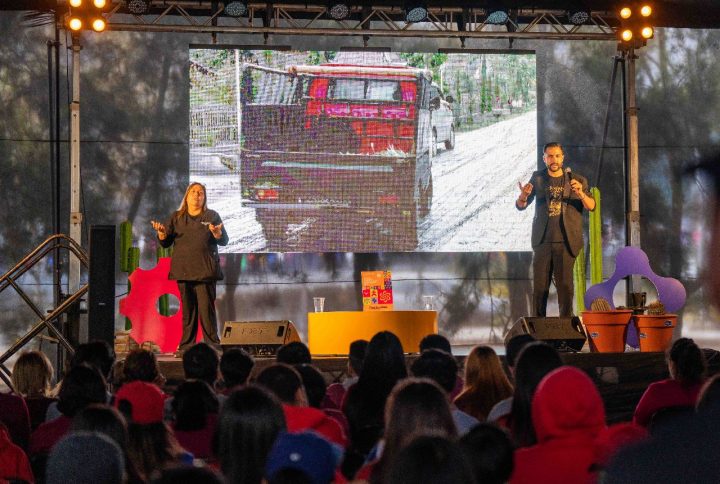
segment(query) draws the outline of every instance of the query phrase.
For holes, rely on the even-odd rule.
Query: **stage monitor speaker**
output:
[[[532,317],[526,316],[518,319],[505,336],[505,345],[513,337],[520,334],[530,334],[538,340],[543,341],[549,344],[559,351],[572,352],[577,352],[581,350],[587,339],[582,323],[578,317]]]
[[[88,341],[102,340],[114,347],[115,327],[115,225],[91,225],[90,240],[88,295]]]
[[[256,356],[274,356],[282,345],[295,341],[299,342],[300,338],[292,321],[286,320],[277,321],[225,321],[220,340],[222,348],[239,347]]]

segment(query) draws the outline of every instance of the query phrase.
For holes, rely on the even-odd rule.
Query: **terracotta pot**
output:
[[[664,352],[672,341],[673,331],[677,324],[677,315],[673,314],[665,314],[661,315],[634,315],[633,320],[637,330],[640,349],[641,352]]]
[[[594,352],[624,352],[627,330],[632,314],[632,310],[612,310],[608,311],[582,311],[582,320],[586,330],[591,351]]]

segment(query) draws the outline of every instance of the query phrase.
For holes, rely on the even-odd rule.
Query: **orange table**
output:
[[[308,313],[308,345],[312,355],[347,355],[350,343],[358,339],[370,340],[375,334],[381,331],[389,331],[398,336],[405,352],[417,352],[420,340],[428,334],[437,333],[437,311],[348,311]]]

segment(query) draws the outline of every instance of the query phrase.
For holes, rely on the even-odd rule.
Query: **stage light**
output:
[[[489,10],[486,20],[486,23],[494,25],[503,25],[508,22],[509,16],[507,10],[501,9],[494,10]]]
[[[150,0],[129,0],[127,4],[127,8],[132,14],[139,15],[147,13],[149,10],[150,4]]]
[[[82,0],[69,0],[69,5],[74,8],[77,8],[81,6],[82,4]]]
[[[406,23],[415,23],[422,22],[426,20],[428,16],[428,11],[426,5],[417,3],[411,3],[406,6]]]
[[[103,9],[106,5],[107,4],[106,0],[93,0],[93,5],[98,9]]]
[[[623,19],[627,19],[631,17],[632,15],[632,11],[629,7],[625,7],[620,10],[620,17]]]
[[[574,25],[581,25],[586,23],[590,18],[590,12],[584,8],[579,10],[570,10],[567,12],[567,16],[570,23]]]
[[[244,16],[247,12],[248,8],[247,4],[243,1],[232,1],[225,4],[224,10],[227,15],[233,17],[239,17]]]
[[[645,39],[649,39],[653,38],[654,34],[654,30],[651,26],[646,26],[642,28],[641,32],[641,36]]]
[[[72,31],[76,31],[76,32],[82,29],[83,25],[83,23],[81,19],[77,17],[71,17],[68,22],[68,26]]]
[[[105,30],[106,26],[106,21],[102,18],[97,18],[92,21],[92,29],[97,32],[101,32]]]
[[[652,7],[649,5],[643,5],[640,10],[640,12],[641,16],[645,17],[649,17],[652,13]]]
[[[350,16],[350,5],[343,1],[331,0],[328,5],[328,13],[331,18],[335,20],[343,20]]]
[[[627,42],[631,41],[633,37],[633,33],[631,29],[624,29],[621,34],[621,37],[623,41]]]

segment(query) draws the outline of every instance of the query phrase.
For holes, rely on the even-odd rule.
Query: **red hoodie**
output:
[[[10,438],[8,432],[4,429],[0,428],[0,480],[23,480],[33,484],[34,479],[29,460],[21,448],[13,443]]]
[[[347,445],[347,439],[339,423],[326,415],[323,411],[310,407],[301,407],[284,404],[282,404],[286,419],[287,429],[290,432],[297,432],[305,430],[313,430],[330,441],[339,445],[344,449]]]
[[[538,386],[532,402],[532,418],[538,440],[537,445],[517,450],[515,454],[515,467],[511,480],[511,484],[526,483],[542,484],[547,483],[558,483],[569,484],[595,482],[595,472],[591,469],[596,459],[596,439],[605,426],[604,406],[598,391],[590,378],[582,371],[573,367],[563,366],[546,375]]]

